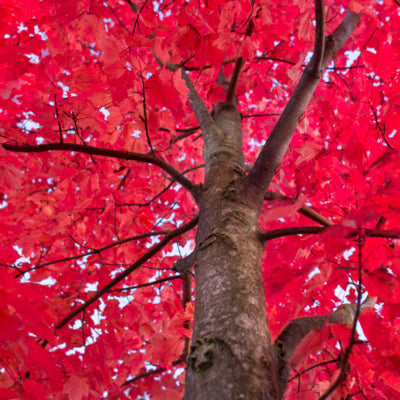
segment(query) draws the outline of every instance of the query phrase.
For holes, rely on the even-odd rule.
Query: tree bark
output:
[[[320,39],[325,30],[320,29],[314,55],[305,70],[292,97],[250,172],[246,177],[242,144],[241,118],[232,95],[216,107],[214,120],[210,115],[186,72],[181,72],[189,91],[189,100],[202,129],[204,140],[205,183],[196,199],[200,207],[195,256],[196,298],[192,342],[187,364],[185,394],[185,400],[254,400],[277,400],[282,398],[290,371],[289,366],[291,347],[272,346],[267,317],[261,259],[264,247],[262,234],[259,230],[257,223],[262,204],[270,182],[290,142],[296,127],[320,80],[323,70],[352,33],[359,20],[359,15],[349,10],[338,27],[326,40]],[[305,335],[301,332],[295,339],[300,340]],[[313,324],[317,327],[321,320],[317,318]],[[321,17],[318,24],[325,23]]]
[[[240,190],[238,184],[244,176],[244,160],[241,145],[240,115],[232,106],[221,104],[214,121],[225,138],[223,142],[214,143],[211,148],[205,148],[205,157],[208,161],[204,187],[199,203],[200,208],[199,221],[196,242],[196,300],[192,344],[187,366],[186,389],[185,400],[204,399],[275,399],[279,397],[279,379],[277,375],[277,361],[272,348],[266,311],[264,287],[261,266],[261,258],[264,246],[258,230],[257,223],[259,213]]]

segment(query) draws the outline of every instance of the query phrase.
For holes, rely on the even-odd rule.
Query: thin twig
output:
[[[62,127],[61,126],[59,118],[59,113],[58,109],[56,93],[54,96],[55,109],[56,113],[56,117],[59,131],[60,143],[63,143]]]
[[[369,99],[369,104],[374,116],[375,122],[377,127],[388,147],[393,150],[393,148],[388,141],[385,135],[385,133],[382,129],[380,123],[379,123],[377,114],[375,109],[372,104],[370,100]]]
[[[143,109],[144,116],[142,119],[144,123],[146,136],[149,147],[152,154],[155,154],[155,152],[151,142],[148,126],[147,110],[146,103],[146,98],[144,80],[142,73],[140,75],[142,86],[143,107]]]
[[[349,367],[349,360],[353,347],[357,343],[356,339],[357,327],[358,320],[361,312],[362,304],[362,265],[363,267],[362,258],[362,253],[363,241],[362,234],[363,233],[359,232],[358,239],[358,259],[359,267],[357,291],[357,301],[356,308],[354,316],[353,324],[348,345],[341,357],[341,367],[339,375],[335,381],[325,392],[318,400],[324,400],[328,398],[334,391],[346,378],[348,373]]]
[[[178,279],[182,279],[182,276],[172,276],[170,277],[162,278],[154,281],[143,284],[140,284],[132,286],[121,288],[116,289],[112,289],[108,291],[109,293],[114,292],[121,292],[125,291],[134,290],[140,288],[151,286],[163,283],[164,282]]]
[[[99,290],[84,303],[63,319],[54,329],[61,329],[84,310],[85,310],[98,299],[106,293],[112,288],[141,266],[145,262],[166,246],[171,240],[192,229],[198,224],[198,216],[197,216],[184,225],[166,234],[162,240],[158,244],[154,246],[134,263],[129,266],[129,267],[119,274],[107,284]]]
[[[155,236],[166,235],[171,232],[167,230],[159,230],[161,231],[149,232],[144,234],[138,235],[113,242],[100,248],[94,249],[88,252],[83,253],[78,255],[67,257],[46,262],[42,264],[37,264],[36,266],[21,272],[17,277],[22,274],[35,270],[40,269],[46,266],[68,261],[70,261],[93,255],[95,254],[100,255],[100,253],[110,248],[124,244],[132,241]]]
[[[295,375],[288,380],[288,382],[290,382],[297,378],[300,378],[300,376],[308,372],[313,369],[329,364],[336,363],[338,362],[338,359],[333,359],[335,360],[330,360],[321,362],[311,366],[303,370],[296,373],[296,375]]]

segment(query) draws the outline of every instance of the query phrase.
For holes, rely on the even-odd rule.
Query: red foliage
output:
[[[272,2],[250,1],[96,1],[5,0],[0,6],[0,224],[2,239],[0,243],[0,399],[61,399],[138,398],[146,393],[153,399],[176,399],[182,396],[184,375],[178,362],[193,314],[191,302],[184,311],[181,300],[182,282],[171,269],[178,257],[175,249],[194,246],[193,229],[174,239],[63,328],[54,329],[70,313],[155,246],[166,234],[193,219],[198,210],[188,188],[159,163],[167,163],[195,184],[203,182],[202,138],[187,98],[188,91],[179,73],[164,68],[165,63],[184,64],[210,109],[222,98],[223,91],[217,82],[223,62],[226,77],[233,72],[232,60],[240,56],[246,60],[237,90],[243,121],[245,161],[251,165],[293,91],[309,53],[313,51],[313,2],[301,0]],[[357,278],[357,250],[349,231],[376,228],[396,230],[400,223],[400,142],[399,121],[400,22],[398,1],[326,0],[327,35],[335,29],[348,7],[363,14],[361,22],[345,47],[329,65],[270,188],[298,201],[278,200],[266,203],[259,223],[263,231],[311,224],[308,218],[296,212],[303,206],[309,206],[337,224],[318,236],[288,236],[268,242],[263,268],[270,324],[274,339],[294,317],[328,314],[344,301],[344,292]],[[364,290],[377,297],[379,306],[362,314],[360,323],[368,343],[355,345],[350,360],[351,368],[345,383],[331,398],[400,399],[400,296],[398,242],[388,239],[367,237],[363,246]],[[294,365],[299,372],[313,365],[332,361],[293,379],[287,390],[287,399],[317,399],[335,379],[339,367],[333,362],[347,345],[349,328],[329,325],[309,335],[295,354]],[[78,145],[74,151],[14,152],[10,146],[61,143]],[[255,26],[251,40],[245,36],[247,21],[252,16]],[[147,159],[121,157],[122,151],[146,155]],[[120,153],[90,153],[88,145]],[[156,369],[162,380],[154,380],[149,371]],[[154,281],[161,281],[153,286],[135,287]]]

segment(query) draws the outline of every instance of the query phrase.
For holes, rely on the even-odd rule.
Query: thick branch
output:
[[[357,307],[352,304],[346,304],[331,314],[323,316],[319,316],[299,318],[291,321],[275,341],[275,347],[279,354],[281,377],[280,375],[282,391],[285,389],[291,370],[290,361],[294,351],[303,338],[312,330],[321,328],[325,323],[344,324],[352,328],[355,320]],[[365,301],[360,306],[360,311],[361,311],[368,307],[374,307],[376,300],[376,298],[367,297]]]
[[[311,99],[312,96],[320,80],[320,74],[315,75],[313,66],[319,54],[314,54],[309,64],[305,69],[295,90],[261,152],[254,166],[247,177],[245,184],[245,188],[246,192],[251,191],[254,199],[260,204],[278,166],[290,142],[299,121]],[[325,52],[321,64],[321,70],[325,69],[332,58],[336,53],[346,42],[358,24],[360,16],[349,9],[338,27],[330,36],[326,38]]]
[[[197,224],[198,220],[198,216],[197,216],[186,224],[175,230],[169,232],[158,244],[154,246],[134,263],[121,273],[114,278],[109,283],[99,290],[89,299],[66,317],[54,328],[59,330],[63,327],[79,314],[86,309],[98,299],[116,285],[141,266],[149,259],[162,249],[173,239],[194,228]]]
[[[196,250],[195,250],[187,256],[182,259],[177,260],[174,264],[173,269],[174,270],[178,272],[182,273],[186,271],[195,266],[196,260]]]
[[[71,143],[48,143],[50,144],[32,145],[21,145],[1,144],[8,151],[27,153],[38,153],[48,151],[73,151],[93,155],[97,155],[114,158],[149,163],[157,166],[165,171],[180,184],[191,192],[194,198],[196,199],[198,195],[198,187],[185,177],[178,171],[165,161],[154,155],[135,153],[127,151],[94,147],[94,146]]]

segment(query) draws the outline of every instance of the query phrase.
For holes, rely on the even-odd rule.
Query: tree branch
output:
[[[326,227],[308,226],[306,227],[294,227],[284,228],[266,232],[260,233],[260,238],[264,241],[266,241],[281,237],[292,235],[307,234],[316,234],[320,233],[326,229]]]
[[[315,0],[315,15],[316,25],[315,40],[314,51],[311,65],[312,71],[315,75],[321,77],[323,72],[322,68],[322,64],[324,55],[325,47],[325,17],[324,0]]]
[[[299,213],[320,224],[324,226],[332,226],[334,223],[330,220],[317,212],[308,207],[304,206],[298,210]],[[271,191],[267,191],[264,197],[264,200],[272,200],[276,198],[280,198],[289,199],[295,203],[295,199],[290,198],[282,194]]]
[[[385,135],[385,131],[382,128],[379,122],[377,114],[375,109],[372,104],[370,100],[368,102],[373,113],[375,122],[377,127],[388,147],[392,150],[393,150],[393,148],[388,141]]]
[[[356,315],[358,319],[355,305],[351,304],[345,304],[330,315],[307,317],[299,318],[291,321],[276,340],[274,346],[278,353],[281,375],[280,374],[281,386],[283,392],[287,384],[291,369],[290,361],[294,351],[303,338],[312,330],[321,328],[326,323],[342,324],[350,327],[354,326]],[[372,307],[375,305],[376,299],[368,296],[363,303],[360,304],[360,312],[368,307]]]
[[[214,121],[205,104],[198,93],[186,71],[181,67],[181,75],[186,85],[189,90],[189,102],[203,132],[212,132],[218,136],[218,129]]]
[[[146,373],[139,374],[134,377],[130,379],[125,381],[122,385],[122,386],[126,386],[136,381],[145,377],[157,374],[167,370],[166,366],[157,368],[157,369],[145,372]],[[178,365],[186,362],[186,357],[181,356],[181,357],[174,361],[172,363],[173,367]]]
[[[235,98],[237,86],[239,81],[240,73],[244,65],[244,61],[242,57],[239,57],[236,61],[235,65],[234,70],[230,79],[226,97],[225,100],[225,104],[228,104],[236,106]],[[247,25],[246,30],[245,37],[249,37],[253,34],[254,26],[253,18],[249,18],[249,21]]]
[[[36,266],[21,272],[16,276],[22,275],[27,272],[39,269],[49,265],[73,260],[96,254],[99,254],[104,251],[110,248],[124,244],[132,241],[154,236],[165,235],[169,234],[171,232],[166,230],[151,232],[139,235],[116,241],[97,249],[94,249],[88,252],[69,257],[67,257],[60,259],[53,260],[40,264],[36,265]]]
[[[108,291],[109,293],[116,292],[122,292],[131,290],[135,290],[141,288],[160,284],[169,281],[179,279],[183,279],[183,277],[181,276],[172,276],[164,278],[163,278],[150,282],[122,288],[112,289]]]
[[[74,318],[87,308],[103,295],[137,269],[145,262],[158,252],[173,239],[194,228],[198,222],[198,216],[197,216],[184,225],[172,231],[169,231],[165,236],[158,244],[154,246],[134,263],[129,266],[128,268],[118,275],[102,288],[96,292],[93,296],[63,319],[54,329],[61,329]]]
[[[196,263],[196,250],[192,250],[194,251],[187,256],[182,259],[179,259],[174,263],[173,270],[182,273],[188,270],[193,267]]]
[[[342,355],[341,360],[341,365],[340,372],[334,383],[330,386],[320,398],[319,400],[323,400],[327,399],[330,394],[346,379],[348,371],[349,365],[349,361],[352,349],[356,343],[356,333],[357,323],[363,307],[362,302],[362,252],[363,240],[360,233],[359,235],[358,240],[358,273],[357,296],[357,301],[356,306],[354,311],[354,305],[353,308],[354,314],[352,319],[352,328],[348,344],[345,351]]]
[[[293,227],[283,228],[265,232],[260,233],[260,238],[264,241],[266,241],[281,237],[293,235],[297,235],[318,234],[329,228],[328,226],[324,226],[320,227],[316,226],[306,226],[304,227]],[[395,239],[400,238],[400,231],[389,231],[374,229],[365,229],[365,236],[368,237],[384,238]],[[347,234],[346,237],[354,237],[358,235],[358,231],[355,229],[352,233],[352,231]]]
[[[242,57],[239,57],[236,62],[235,65],[234,70],[232,74],[226,96],[225,103],[228,104],[235,105],[236,107],[235,100],[235,96],[241,70],[244,64],[244,61]]]
[[[252,169],[246,178],[244,184],[244,189],[247,193],[251,190],[253,199],[260,204],[277,168],[287,149],[299,121],[311,99],[312,96],[320,80],[321,74],[316,75],[314,66],[318,60],[318,53],[314,53],[312,59],[305,69],[295,90],[257,159]],[[325,69],[331,59],[349,38],[359,22],[360,15],[348,10],[341,23],[331,35],[326,38],[325,45],[325,49],[320,68],[321,70]]]
[[[184,187],[189,190],[195,199],[197,199],[199,194],[199,188],[164,160],[154,155],[144,154],[120,150],[116,150],[96,147],[88,145],[84,145],[72,143],[48,143],[50,144],[32,145],[20,145],[2,144],[5,150],[10,151],[24,153],[38,153],[48,151],[73,151],[93,155],[97,155],[119,159],[130,160],[139,162],[143,162],[155,165],[167,172],[168,174]]]

